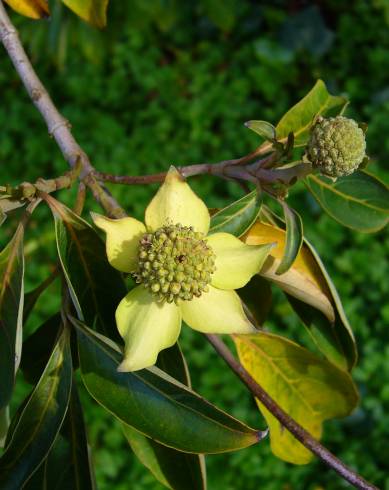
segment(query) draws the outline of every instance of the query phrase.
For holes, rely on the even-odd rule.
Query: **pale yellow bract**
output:
[[[231,234],[223,233],[208,234],[210,225],[210,216],[206,205],[192,190],[175,168],[171,167],[164,182],[148,206],[145,213],[145,224],[133,218],[112,219],[93,213],[94,224],[106,232],[106,247],[108,260],[112,266],[123,272],[132,273],[137,269],[139,241],[146,232],[153,232],[169,223],[191,226],[197,232],[203,233],[206,241],[214,252],[216,269],[212,276],[208,291],[188,301],[183,301],[178,304],[165,302],[157,302],[154,296],[141,284],[132,289],[120,303],[116,311],[116,320],[118,329],[125,342],[124,358],[118,369],[120,371],[135,371],[155,364],[159,352],[171,346],[176,342],[180,332],[182,320],[193,329],[204,333],[233,334],[252,334],[257,331],[246,316],[239,297],[234,289],[242,287],[260,270],[270,250],[271,245],[247,245]]]

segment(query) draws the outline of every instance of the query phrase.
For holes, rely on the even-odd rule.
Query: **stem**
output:
[[[82,169],[80,177],[83,181],[91,190],[94,196],[110,216],[115,217],[120,217],[124,216],[124,211],[110,194],[97,181],[93,174],[94,170],[87,155],[79,145],[73,136],[70,130],[70,124],[59,112],[53,103],[47,91],[40,80],[31,64],[21,43],[17,32],[10,20],[6,12],[2,1],[0,0],[0,38],[33,103],[41,114],[47,125],[49,134],[55,139],[65,159],[72,168],[76,166],[78,160],[80,160]]]
[[[207,339],[212,345],[216,351],[224,360],[249,390],[281,423],[292,435],[317,456],[328,466],[337,472],[343,478],[357,488],[363,490],[379,490],[375,486],[368,482],[355,472],[348,467],[319,442],[308,432],[285,412],[252,377],[249,373],[234,357],[230,351],[220,338],[216,335],[206,334]]]

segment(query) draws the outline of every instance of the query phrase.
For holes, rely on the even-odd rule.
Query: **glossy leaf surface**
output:
[[[360,171],[346,177],[339,178],[334,182],[327,178],[313,175],[309,176],[305,181],[306,186],[324,210],[334,219],[343,225],[361,232],[375,232],[384,227],[389,222],[389,189],[385,184],[375,177],[363,171]]]
[[[250,227],[256,219],[259,213],[261,205],[261,198],[255,190],[214,214],[211,218],[211,222],[209,234],[221,232],[229,233],[238,237],[242,236]]]
[[[155,367],[130,373],[117,372],[117,368],[122,359],[122,354],[80,323],[73,319],[77,327],[81,372],[84,383],[90,394],[102,405],[124,423],[159,442],[182,451],[197,453],[216,453],[234,450],[254,444],[259,440],[262,434],[250,428],[213,406],[194,392]]]
[[[310,92],[286,113],[281,119],[276,127],[277,137],[279,140],[287,138],[290,132],[294,132],[294,147],[305,146],[308,140],[310,128],[315,118],[320,115],[326,117],[335,116],[342,113],[348,102],[346,98],[341,96],[334,96],[330,95],[323,81],[318,80]]]
[[[246,309],[247,308],[250,314],[249,317],[253,324],[258,327],[262,326],[266,319],[271,307],[272,299],[271,283],[259,275],[254,275],[247,285],[236,291],[242,300]]]
[[[256,120],[252,120],[245,123],[245,126],[261,136],[263,138],[270,141],[275,140],[276,136],[276,131],[273,125],[266,121]]]
[[[181,452],[163,445],[145,436],[128,425],[123,424],[123,431],[132,449],[139,459],[154,475],[162,484],[174,490],[201,490],[206,489],[205,461],[203,455],[197,455]],[[184,357],[178,344],[176,344],[172,347],[161,351],[158,357],[157,366],[165,372],[190,388],[189,374]]]
[[[68,334],[65,330],[59,339],[43,373],[38,383],[24,405],[23,409],[16,415],[17,419],[11,425],[12,433],[7,444],[6,449],[0,460],[0,489],[5,490],[19,490],[30,477],[45,458],[54,442],[63,422],[68,405],[70,395],[72,378],[72,367],[71,356],[68,338]]]
[[[349,374],[337,368],[327,361],[319,358],[297,344],[285,338],[263,332],[254,336],[235,336],[239,357],[243,365],[274,400],[285,411],[316,438],[320,439],[322,432],[322,423],[326,420],[336,417],[348,416],[358,403],[358,395],[354,384]],[[283,460],[296,464],[305,464],[311,461],[313,454],[294,438],[264,406],[258,402],[259,407],[269,426],[270,432],[271,447],[274,454]]]
[[[357,356],[355,340],[336,290],[319,257],[309,243],[305,241],[293,265],[286,273],[279,275],[275,273],[282,257],[286,238],[285,231],[273,225],[257,222],[243,238],[247,244],[261,244],[275,242],[279,244],[271,250],[270,255],[263,267],[260,274],[284,290],[292,299],[292,305],[296,310],[318,347],[328,359],[339,367],[351,369],[355,364]]]
[[[12,239],[0,254],[0,374],[0,409],[7,405],[12,393],[16,372],[20,362],[22,333],[23,301],[23,282],[24,270],[23,241],[24,229],[21,223],[17,229]]]
[[[55,345],[59,333],[61,328],[61,317],[59,313],[57,313],[44,322],[40,327],[35,330],[33,334],[28,337],[23,343],[23,353],[20,367],[23,372],[24,377],[29,383],[34,384],[39,380]]]
[[[81,406],[76,387],[73,381],[73,383],[69,405],[64,422],[51,450],[46,459],[45,464],[45,488],[49,489],[64,490],[73,489],[92,490],[95,488],[95,484],[88,452],[88,444]]]
[[[99,331],[116,340],[121,341],[120,337],[117,331],[115,319],[115,311],[119,303],[127,293],[123,279],[120,273],[109,265],[106,256],[105,245],[92,227],[85,221],[76,215],[69,209],[48,195],[47,201],[54,213],[58,254],[78,316]]]
[[[303,225],[302,220],[298,213],[287,205],[286,203],[283,203],[284,214],[286,225],[286,236],[285,245],[281,261],[276,271],[277,276],[283,274],[291,268],[299,253],[303,242]]]

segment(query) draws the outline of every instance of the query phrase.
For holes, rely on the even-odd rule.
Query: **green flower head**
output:
[[[206,333],[247,334],[257,332],[245,314],[239,297],[234,290],[243,287],[261,268],[272,245],[247,245],[231,234],[223,233],[208,234],[210,225],[209,212],[202,200],[194,193],[175,168],[171,167],[163,184],[148,206],[145,213],[145,224],[133,218],[112,219],[93,213],[94,224],[106,232],[106,247],[108,259],[112,266],[123,272],[131,273],[138,284],[120,303],[116,311],[116,320],[118,329],[125,342],[124,358],[118,369],[122,371],[135,371],[155,364],[159,352],[173,345],[179,336],[182,320],[193,329]]]
[[[319,117],[311,130],[310,140],[309,140],[306,151],[306,156],[313,166],[319,170],[323,174],[334,178],[351,174],[358,168],[366,156],[365,152],[366,148],[365,135],[363,131],[354,120],[341,116],[327,118]]]

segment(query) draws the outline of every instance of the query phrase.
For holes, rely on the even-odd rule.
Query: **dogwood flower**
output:
[[[208,234],[210,225],[210,216],[206,205],[192,190],[175,168],[171,167],[164,182],[148,206],[145,213],[145,224],[131,217],[112,219],[93,213],[94,224],[106,232],[106,254],[111,265],[120,271],[132,274],[138,284],[123,299],[116,309],[116,320],[118,329],[125,342],[124,359],[118,367],[118,371],[135,371],[155,364],[159,352],[173,345],[179,336],[182,320],[190,327],[202,333],[253,334],[256,330],[247,317],[239,297],[234,290],[243,287],[261,268],[272,245],[247,245],[231,234],[225,233]]]

